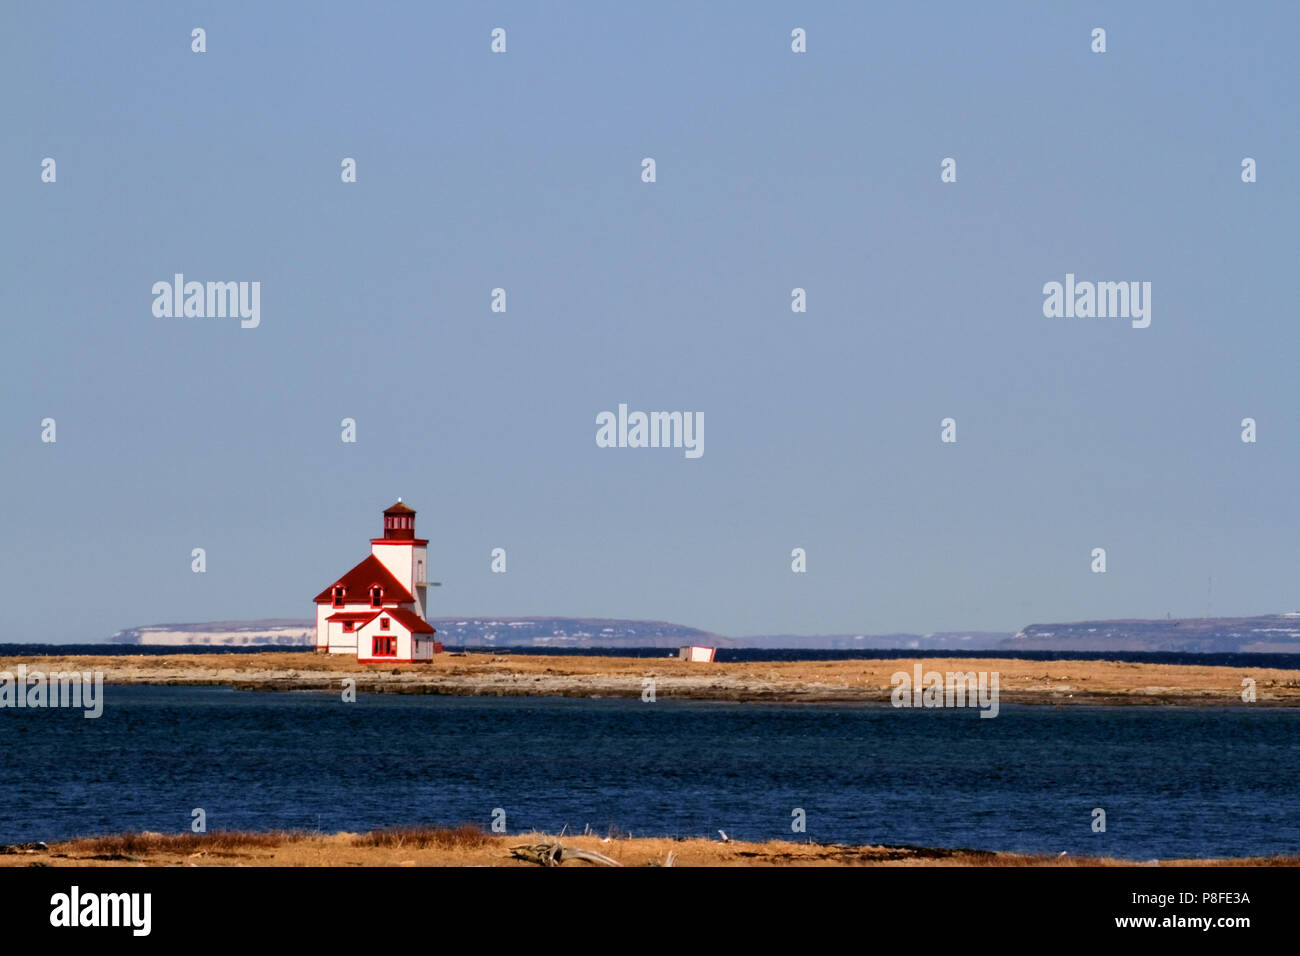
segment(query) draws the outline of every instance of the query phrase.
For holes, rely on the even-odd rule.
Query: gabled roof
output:
[[[415,598],[372,553],[337,581],[329,586],[314,599],[316,603],[332,603],[334,588],[341,585],[344,589],[344,602],[350,604],[369,603],[370,588],[376,586],[383,588],[383,604],[400,603],[414,603]]]
[[[386,609],[382,612],[393,618],[413,634],[430,634],[435,633],[435,629],[414,612],[403,608],[396,608],[392,609]]]

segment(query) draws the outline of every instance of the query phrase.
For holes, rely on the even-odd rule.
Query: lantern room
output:
[[[414,529],[415,511],[402,503],[400,497],[397,502],[384,511],[384,539],[395,540],[410,540],[415,538]]]

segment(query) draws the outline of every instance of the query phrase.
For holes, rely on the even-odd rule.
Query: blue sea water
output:
[[[1300,853],[1300,711],[1279,708],[1063,707],[1003,705],[996,719],[981,719],[976,710],[904,710],[882,705],[788,705],[594,699],[365,695],[348,704],[331,692],[260,693],[212,687],[107,686],[102,718],[86,719],[77,711],[0,709],[0,843],[132,830],[188,831],[193,808],[204,808],[209,829],[363,830],[404,824],[489,824],[494,808],[505,808],[508,831],[585,829],[647,835],[716,836],[718,828],[737,839],[806,838],[791,832],[792,810],[803,808],[811,840],[1110,855],[1134,859]],[[1106,833],[1092,832],[1092,810],[1106,810]]]

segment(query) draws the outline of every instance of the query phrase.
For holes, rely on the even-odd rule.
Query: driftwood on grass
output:
[[[623,866],[618,861],[599,853],[564,846],[559,840],[510,847],[513,857],[545,866],[559,866],[569,860],[583,861],[608,866]]]
[[[46,843],[42,842],[34,842],[30,843],[0,845],[0,854],[31,854],[48,851],[48,847]]]

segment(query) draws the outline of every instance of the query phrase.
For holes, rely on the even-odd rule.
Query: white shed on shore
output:
[[[713,662],[716,651],[716,648],[702,645],[689,645],[679,648],[679,659],[694,662]]]

